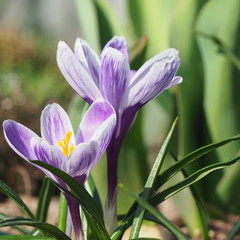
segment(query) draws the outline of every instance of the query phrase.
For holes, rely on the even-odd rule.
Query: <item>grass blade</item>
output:
[[[208,232],[209,232],[208,223],[208,221],[206,213],[204,209],[203,203],[202,202],[198,194],[193,185],[189,185],[190,191],[196,204],[195,204],[197,212],[198,212],[199,218],[201,225],[200,225],[202,233],[204,240],[210,240]],[[188,175],[187,172],[183,169],[181,171],[185,179],[189,176]],[[176,161],[178,161],[177,158],[174,157]]]
[[[151,205],[136,194],[125,187],[121,184],[119,186],[132,196],[137,202],[141,205],[154,216],[159,219],[159,220],[162,224],[164,226],[178,239],[185,240],[183,239],[187,240],[188,238],[174,225],[161,214],[155,207],[151,206]]]
[[[19,226],[13,226],[13,228],[21,232],[21,233],[30,235],[30,230],[29,232],[26,228]],[[10,217],[5,215],[1,213],[0,214],[0,221],[3,221],[9,219]]]
[[[63,194],[61,192],[60,197],[59,204],[58,221],[58,227],[61,231],[65,232],[66,230],[66,224],[67,214],[68,210],[67,212],[68,207],[67,202]]]
[[[47,214],[51,198],[52,195],[53,185],[50,179],[46,177],[44,177],[40,191],[40,193],[38,197],[38,205],[37,209],[36,218],[40,221],[45,221],[47,217]]]
[[[33,214],[27,206],[15,192],[8,186],[3,182],[0,179],[0,191],[13,200],[17,203],[17,204],[27,216],[31,218],[35,218],[34,214]]]
[[[149,175],[143,191],[141,195],[141,198],[146,201],[149,199],[154,189],[154,185],[156,181],[156,179],[163,164],[166,155],[168,150],[170,141],[175,128],[176,127],[177,119],[176,119],[173,124],[166,138],[163,143],[155,162]],[[143,205],[138,205],[137,209],[135,213],[135,217],[133,223],[130,235],[130,238],[137,238],[139,234],[144,215],[145,211],[145,209],[141,206]]]
[[[14,217],[0,222],[0,227],[10,226],[19,225],[23,225],[32,226],[38,228],[47,233],[50,234],[59,240],[71,240],[66,234],[61,231],[56,227],[50,224],[33,219],[26,218],[20,217]]]
[[[240,230],[240,221],[238,221],[234,226],[230,232],[229,233],[226,240],[233,240],[235,236]]]
[[[190,153],[176,163],[172,166],[166,170],[161,174],[158,176],[155,190],[156,190],[171,178],[177,174],[180,171],[191,163],[193,162],[202,156],[212,151],[229,143],[235,141],[240,140],[240,135],[237,135],[235,136],[219,142],[210,144],[200,148]]]
[[[211,173],[215,171],[220,170],[228,166],[230,166],[234,164],[239,161],[240,157],[238,157],[234,159],[227,162],[221,163],[223,162],[219,163],[212,164],[199,170],[188,177],[182,181],[166,189],[161,192],[156,194],[151,200],[151,204],[155,206],[162,202],[171,197],[180,191],[191,185],[200,180]]]
[[[5,236],[0,236],[0,240],[20,240],[18,239],[25,240],[56,240],[56,238],[48,237],[30,236],[32,235],[3,235]]]

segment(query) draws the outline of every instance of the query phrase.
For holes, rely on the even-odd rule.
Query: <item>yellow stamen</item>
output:
[[[70,139],[72,135],[72,132],[68,131],[66,135],[65,139],[62,140],[58,142],[58,144],[61,148],[62,146],[62,151],[65,156],[67,157],[71,154],[75,147],[73,143],[70,147],[69,145]]]

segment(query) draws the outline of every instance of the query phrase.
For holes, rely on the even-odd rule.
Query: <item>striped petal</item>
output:
[[[90,104],[95,100],[98,99],[102,98],[102,96],[95,82],[90,73],[86,69],[86,65],[84,62],[83,66],[81,63],[73,53],[71,50],[64,42],[60,41],[58,45],[57,56],[57,62],[60,70],[65,78],[75,91]],[[81,55],[79,52],[75,54],[79,57]]]
[[[36,160],[37,158],[33,149],[31,145],[31,140],[34,139],[41,139],[34,132],[22,125],[12,120],[5,120],[3,124],[4,135],[6,139],[6,140],[12,149],[20,156],[26,160]]]
[[[124,98],[122,105],[123,108],[131,108],[135,107],[138,109],[143,105],[152,99],[156,97],[162,92],[166,89],[175,85],[181,82],[181,78],[174,78],[175,75],[178,69],[180,64],[180,60],[178,56],[178,51],[174,49],[169,49],[157,55],[145,63],[137,72],[134,76],[130,83],[128,88],[128,92],[125,93]]]
[[[78,131],[76,135],[76,142],[77,144],[90,141],[94,138],[95,139],[97,139],[96,135],[97,136],[101,137],[105,140],[105,144],[107,144],[111,138],[113,132],[116,124],[116,117],[115,112],[111,105],[105,101],[96,101],[90,106],[88,110],[85,114],[80,124]]]
[[[46,140],[42,139],[32,139],[31,144],[36,156],[38,160],[53,166],[59,169],[61,169],[61,165],[63,161],[64,162],[66,158],[62,153],[60,150],[49,144]],[[59,179],[49,171],[41,167],[37,166],[39,168],[49,177],[56,181],[57,182],[62,184],[63,185],[61,180]]]
[[[58,143],[64,139],[66,138],[66,134],[70,132],[72,133],[72,135],[69,142],[70,147],[72,144],[75,145],[75,138],[73,132],[72,126],[69,118],[67,114],[61,106],[55,103],[54,104],[50,104],[46,106],[44,110],[42,111],[41,120],[41,133],[43,138],[47,140],[50,144],[61,150],[62,150]]]
[[[114,36],[105,46],[103,50],[103,53],[106,48],[111,47],[119,51],[124,55],[125,55],[126,58],[129,62],[128,46],[126,39],[124,37]]]
[[[78,178],[82,176],[87,177],[91,169],[96,161],[98,150],[98,144],[94,141],[93,141],[86,143],[82,143],[77,146],[72,153],[63,163],[61,167],[61,169],[67,173],[71,176],[78,179]]]
[[[78,38],[75,43],[74,52],[77,59],[89,74],[92,78],[97,86],[98,86],[99,79],[100,65],[100,59],[96,53],[94,52],[86,41],[80,38]]]
[[[105,99],[110,102],[113,107],[117,110],[119,107],[121,100],[126,88],[126,86],[128,86],[130,79],[130,71],[129,64],[127,60],[123,54],[117,50],[110,47],[106,49],[105,49],[102,56],[102,59],[100,75],[100,79],[99,83],[101,92],[104,98]]]

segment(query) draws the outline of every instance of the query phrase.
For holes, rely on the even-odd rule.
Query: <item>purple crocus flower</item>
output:
[[[94,102],[87,111],[80,124],[75,138],[73,133],[73,129],[69,118],[67,114],[60,105],[54,103],[46,107],[43,111],[41,117],[41,132],[42,138],[26,127],[12,120],[6,120],[3,124],[5,138],[12,149],[19,155],[26,160],[39,160],[58,168],[67,173],[80,183],[84,184],[92,168],[100,158],[104,152],[110,141],[116,125],[116,118],[115,111],[109,103],[103,100],[99,100]],[[69,195],[65,194],[68,204],[74,227],[76,238],[79,239],[81,232],[79,209],[77,202]],[[39,167],[47,176],[53,179],[60,184],[66,187],[63,182],[46,169]]]
[[[178,51],[174,49],[168,49],[158,54],[149,60],[137,71],[131,71],[129,64],[128,47],[124,37],[113,37],[106,45],[103,50],[100,57],[91,49],[87,42],[81,39],[77,39],[75,45],[74,52],[62,41],[59,42],[57,53],[57,60],[59,68],[66,79],[76,92],[90,104],[98,99],[104,99],[110,103],[116,111],[117,119],[117,125],[111,141],[107,149],[108,167],[108,197],[107,201],[109,218],[113,217],[116,207],[117,165],[121,144],[126,134],[133,123],[138,111],[142,106],[165,90],[182,82],[182,77],[174,77],[180,65],[180,60],[178,56]]]

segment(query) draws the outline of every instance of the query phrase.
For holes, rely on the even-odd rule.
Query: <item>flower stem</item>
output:
[[[118,160],[120,149],[120,145],[122,144],[117,144],[117,142],[113,140],[112,140],[109,145],[107,151],[108,181],[108,192],[106,205],[105,218],[106,226],[109,233],[112,233],[113,231],[117,226],[117,196],[118,170]]]
[[[75,234],[76,240],[78,240],[82,238],[82,229],[80,216],[79,205],[71,196],[67,195],[65,195],[66,199],[68,203],[69,209],[71,216],[74,230]]]

